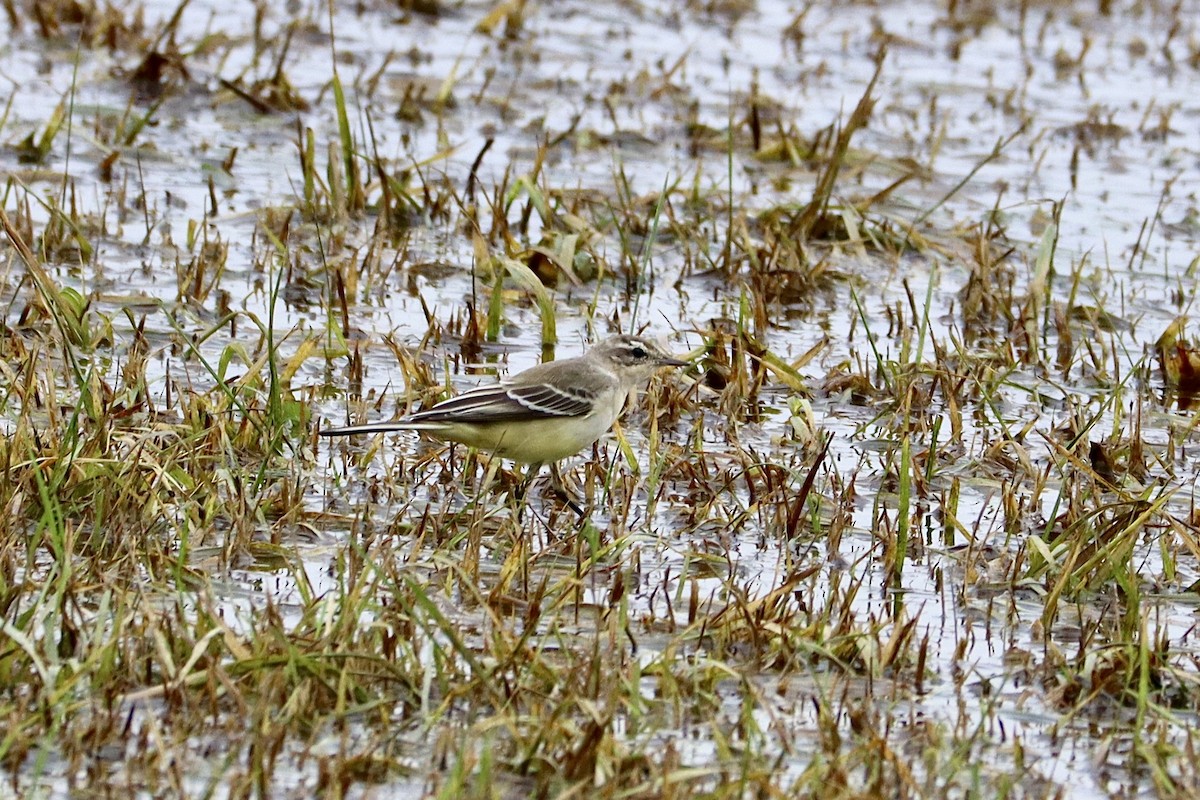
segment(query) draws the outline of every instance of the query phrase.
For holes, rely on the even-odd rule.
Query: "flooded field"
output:
[[[0,169],[3,175],[0,557],[0,796],[681,797],[1195,797],[1200,791],[1192,733],[1200,703],[1196,625],[1200,520],[1196,507],[1200,322],[1191,321],[1200,259],[1200,16],[1195,3],[546,3],[94,4],[34,0],[4,5],[0,20]],[[397,417],[469,388],[630,331],[655,336],[690,366],[658,376],[608,436],[562,465],[576,514],[541,473],[524,492],[522,466],[405,433],[327,440],[319,429]]]

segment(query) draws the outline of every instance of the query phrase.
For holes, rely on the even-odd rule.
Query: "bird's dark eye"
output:
[[[640,346],[635,345],[630,351],[632,356],[636,359],[640,360],[648,358],[648,353],[646,349]]]

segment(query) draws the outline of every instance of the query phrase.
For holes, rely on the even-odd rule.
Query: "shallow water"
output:
[[[547,139],[542,185],[571,192],[652,198],[671,185],[680,216],[689,190],[730,195],[739,211],[804,204],[815,177],[809,166],[754,158],[749,147],[689,134],[686,126],[741,127],[753,92],[762,102],[764,135],[795,129],[807,137],[847,116],[871,76],[879,42],[889,41],[870,126],[853,139],[863,161],[838,184],[837,200],[867,198],[918,164],[921,173],[871,212],[925,231],[933,247],[892,261],[847,244],[828,258],[847,279],[806,301],[777,306],[764,340],[773,353],[788,361],[827,341],[801,373],[814,386],[849,364],[873,364],[864,318],[884,358],[899,358],[902,337],[888,335],[887,309],[905,305],[905,281],[931,324],[917,361],[934,361],[934,344],[962,339],[961,292],[971,258],[960,233],[994,218],[1019,248],[1018,287],[1033,276],[1037,245],[1056,201],[1063,206],[1049,300],[1099,308],[1120,318],[1112,331],[1081,321],[1074,328],[1114,371],[1149,370],[1143,356],[1195,294],[1197,155],[1196,16],[1153,4],[1129,5],[1103,17],[1089,4],[970,9],[964,20],[933,4],[841,4],[831,9],[770,2],[715,4],[724,11],[706,14],[687,3],[566,3],[530,7],[514,40],[476,31],[490,4],[462,3],[433,18],[377,6],[334,13],[337,59],[356,134],[392,165],[418,164],[426,182],[462,188],[486,140],[495,140],[477,171],[481,197],[505,177],[528,171]],[[897,595],[883,571],[878,526],[895,524],[894,439],[878,404],[817,392],[811,401],[816,424],[835,438],[815,491],[832,493],[830,472],[859,487],[852,522],[835,553],[819,539],[792,552],[821,567],[805,589],[815,601],[829,601],[834,581],[862,580],[850,611],[890,628],[912,618],[930,644],[924,692],[900,685],[873,695],[891,699],[889,741],[902,750],[909,726],[941,726],[957,735],[987,730],[977,754],[983,773],[1005,773],[1019,741],[1026,771],[1017,781],[1028,796],[1094,797],[1148,791],[1149,778],[1122,770],[1132,728],[1128,714],[1065,720],[1037,677],[1016,668],[1025,655],[1041,664],[1044,586],[1008,587],[1000,568],[1056,515],[1055,477],[1015,532],[1007,531],[1001,488],[1013,473],[991,472],[985,450],[1035,420],[1020,442],[1037,471],[1054,461],[1053,434],[1074,406],[1099,417],[1095,439],[1128,425],[1129,404],[1105,405],[1119,378],[1078,366],[1064,375],[1032,366],[1009,373],[992,406],[964,410],[963,450],[934,470],[939,490],[961,479],[957,517],[978,536],[946,544],[931,518],[923,552],[910,554]],[[0,163],[42,196],[58,192],[55,176],[70,172],[79,204],[104,222],[95,260],[80,266],[56,265],[56,278],[94,298],[119,335],[131,332],[122,307],[145,308],[148,336],[166,339],[173,325],[145,299],[162,301],[184,333],[204,332],[219,319],[217,291],[197,307],[179,305],[175,263],[188,258],[187,227],[193,222],[230,247],[218,287],[244,317],[235,338],[224,328],[198,347],[211,360],[270,316],[271,244],[257,231],[260,210],[296,204],[301,180],[296,124],[313,129],[322,165],[337,134],[330,81],[329,21],[321,9],[266,13],[268,36],[302,19],[286,61],[287,77],[313,109],[265,116],[216,86],[217,77],[266,76],[273,65],[253,56],[252,8],[239,15],[219,3],[191,3],[183,15],[177,41],[196,45],[218,30],[233,42],[190,57],[188,89],[169,95],[133,148],[123,148],[112,184],[98,180],[97,165],[113,145],[104,136],[129,105],[128,58],[84,48],[76,72],[70,42],[48,47],[25,28],[0,45],[0,77],[15,98],[0,136],[9,145],[40,129],[60,97],[75,104],[70,153],[58,143],[38,175],[0,151]],[[643,582],[629,596],[630,618],[664,619],[661,590],[724,606],[725,575],[687,577],[702,549],[739,574],[750,596],[768,593],[795,566],[740,479],[720,502],[728,518],[692,524],[678,503],[687,487],[672,482],[648,519],[594,513],[597,530],[627,532],[640,555]],[[382,337],[415,347],[428,330],[423,306],[445,325],[472,298],[471,244],[456,208],[448,220],[423,220],[373,258],[397,265],[380,285],[349,301],[365,361],[363,394],[385,398],[372,417],[405,410],[404,374]],[[620,281],[557,290],[558,354],[574,354],[611,316],[667,335],[678,352],[700,346],[712,320],[739,320],[744,287],[687,266],[691,247],[663,231],[646,258],[649,282],[633,304]],[[823,668],[780,690],[775,672],[765,668],[723,691],[729,717],[633,741],[656,753],[670,740],[685,765],[700,767],[719,761],[712,729],[737,723],[748,684],[759,692],[753,716],[780,739],[764,751],[784,756],[777,785],[788,786],[820,751],[808,696],[820,693]],[[803,451],[789,439],[789,391],[765,386],[761,418],[727,432],[710,392],[696,390],[691,412],[706,415],[701,459],[716,468],[740,463],[747,450],[784,467],[794,488],[808,466]],[[382,454],[368,467],[339,459],[343,444],[319,442],[306,506],[353,516],[368,484],[411,467],[406,452]],[[1181,556],[1175,577],[1142,596],[1143,612],[1188,673],[1195,599],[1180,592],[1200,576],[1193,561]],[[215,577],[233,621],[248,620],[268,602],[287,610],[302,599],[288,574],[250,568]],[[299,281],[272,317],[285,359],[329,321],[321,289]],[[292,258],[319,281],[322,248],[334,259],[364,259],[368,221],[309,230]],[[316,595],[338,589],[334,561],[358,522],[324,525],[319,544],[295,544]],[[537,310],[511,302],[505,309],[503,372],[537,364],[541,351]],[[344,382],[316,359],[301,365],[292,388],[307,391],[321,420],[345,419]],[[414,485],[410,498],[379,504],[367,524],[383,528],[442,504],[445,490]],[[441,115],[422,106],[420,123],[395,117],[404,88],[418,82],[430,92],[449,84],[455,104]],[[1179,489],[1170,509],[1189,518],[1197,464],[1191,447],[1157,476]],[[203,390],[212,378],[159,346],[151,356],[159,402],[169,374]],[[1191,416],[1146,404],[1140,433],[1159,450]],[[1158,541],[1139,540],[1134,563],[1150,585],[1164,571]],[[1098,595],[1092,608],[1059,615],[1056,646],[1067,648],[1074,615],[1103,615],[1116,600]],[[646,476],[654,467],[641,415],[624,430]],[[661,431],[659,446],[687,450],[692,419]],[[459,359],[450,336],[425,353],[437,372]],[[609,233],[595,247],[614,269],[622,264],[621,243]],[[672,650],[647,634],[637,657],[648,666]],[[716,214],[706,256],[717,260],[726,235]],[[1189,722],[1181,718],[1162,738],[1183,747]],[[146,20],[154,27],[175,8],[150,4]],[[310,786],[316,767],[307,763],[288,780]],[[394,785],[421,792],[422,767]],[[596,584],[586,601],[603,607],[609,586]],[[688,625],[686,602],[671,611],[680,629]],[[449,380],[460,389],[480,379],[456,372]],[[145,196],[146,213],[115,198]],[[802,37],[783,34],[799,13]],[[236,148],[231,175],[219,165]],[[620,462],[611,440],[605,458]]]

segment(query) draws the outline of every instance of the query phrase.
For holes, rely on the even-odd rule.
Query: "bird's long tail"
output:
[[[323,436],[345,436],[419,429],[420,426],[403,420],[384,421],[351,426],[326,429],[319,432]]]

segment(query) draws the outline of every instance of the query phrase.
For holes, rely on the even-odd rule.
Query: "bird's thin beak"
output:
[[[672,357],[664,357],[659,360],[659,365],[665,367],[680,367],[689,366],[692,362]]]

